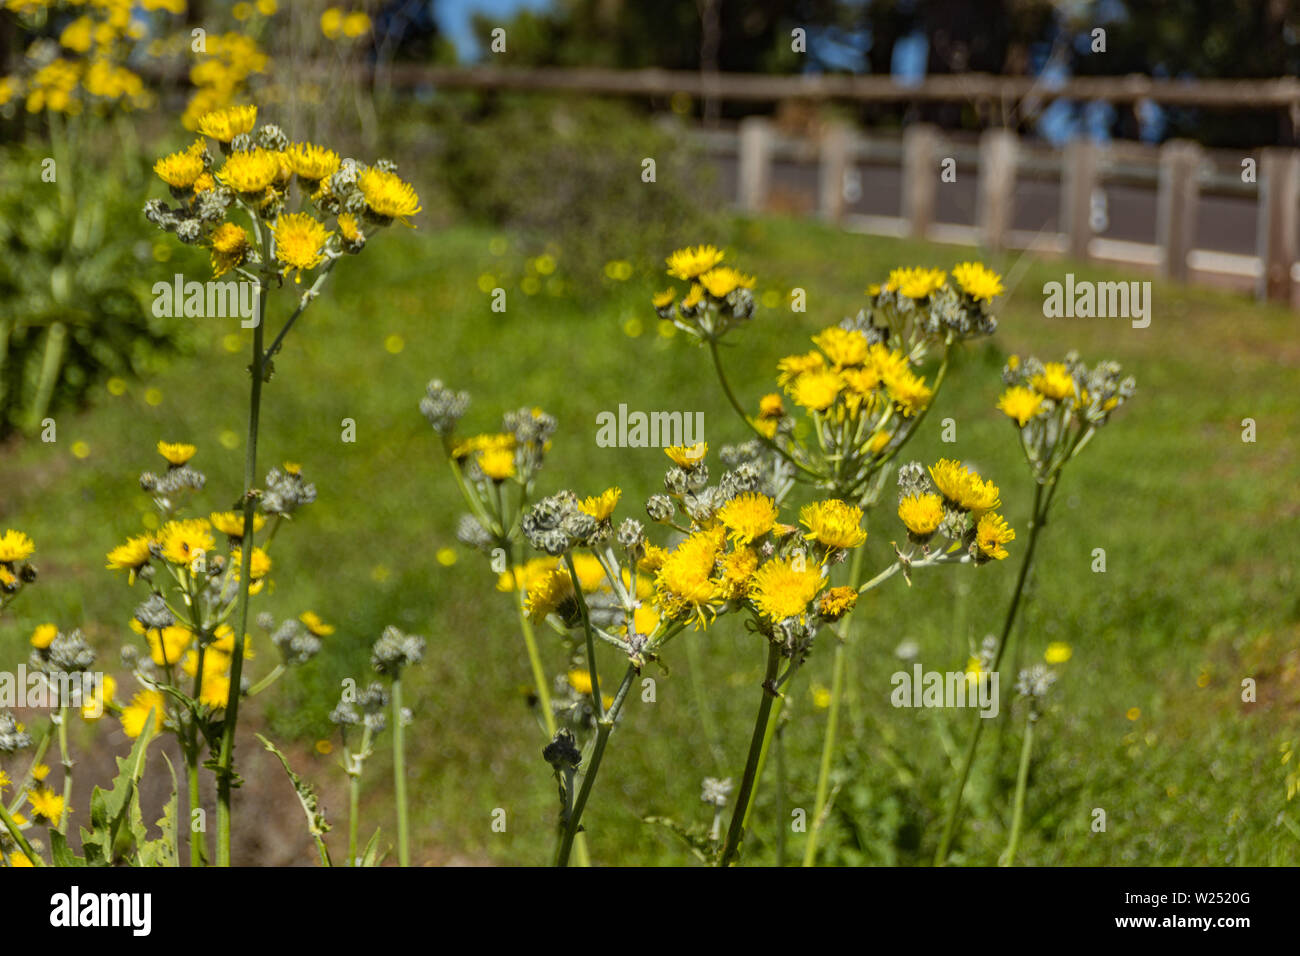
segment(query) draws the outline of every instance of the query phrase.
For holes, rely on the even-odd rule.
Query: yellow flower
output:
[[[205,171],[202,151],[196,151],[191,148],[171,154],[160,159],[154,164],[154,171],[163,181],[173,188],[190,189]],[[203,145],[201,139],[198,144]]]
[[[960,289],[975,300],[990,301],[1004,291],[1000,276],[982,264],[969,262],[963,262],[952,269],[953,277]]]
[[[750,598],[758,612],[773,622],[793,617],[803,617],[809,604],[821,589],[823,581],[820,567],[815,563],[799,568],[792,558],[779,558],[768,561],[754,573],[751,585]]]
[[[812,351],[804,354],[787,356],[781,359],[777,364],[778,372],[777,382],[779,386],[786,387],[806,373],[821,370],[826,367],[826,359],[820,351]]]
[[[805,538],[816,540],[830,549],[847,549],[859,546],[867,538],[867,532],[859,527],[864,512],[859,508],[837,499],[830,499],[805,505],[800,512],[801,523],[810,529]]]
[[[233,538],[242,538],[244,531],[244,515],[239,512],[230,511],[228,512],[214,512],[209,515],[209,519],[213,527],[219,532]],[[265,524],[266,519],[263,515],[255,513],[253,517],[253,528],[254,532],[260,531]]]
[[[323,224],[306,212],[279,215],[274,226],[275,252],[277,260],[284,264],[286,274],[297,270],[299,282],[301,270],[313,268],[325,260],[325,245],[332,234]]]
[[[1010,528],[1002,516],[993,512],[987,512],[980,517],[976,526],[976,544],[983,554],[994,559],[1001,560],[1009,556],[1007,550],[1001,546],[1015,539],[1015,531]]]
[[[30,774],[35,781],[39,782],[43,782],[48,776],[50,772],[50,767],[45,764],[34,764],[30,769]]]
[[[479,467],[487,477],[495,481],[503,481],[514,476],[516,472],[514,451],[503,448],[491,448],[479,452],[477,459]]]
[[[947,276],[943,270],[918,267],[908,267],[891,270],[885,287],[907,298],[917,300],[925,298],[944,285]]]
[[[6,562],[10,563],[26,559],[34,552],[34,544],[29,536],[20,531],[8,529],[0,537],[0,562]]]
[[[893,438],[893,433],[881,431],[873,435],[869,441],[867,446],[872,455],[880,454]]]
[[[815,683],[810,686],[810,695],[812,698],[815,709],[828,709],[833,697],[831,690],[827,687],[819,683]]]
[[[1000,503],[999,489],[990,481],[984,481],[958,461],[942,459],[928,470],[936,486],[946,499],[960,508],[978,515],[998,507]]]
[[[759,411],[759,418],[764,419],[774,419],[783,417],[785,413],[784,405],[781,395],[777,393],[770,393],[760,398]]]
[[[675,251],[666,259],[668,275],[687,281],[694,279],[713,269],[724,257],[725,253],[712,245],[702,245],[694,248],[690,247]]]
[[[200,703],[214,710],[224,709],[228,703],[230,688],[230,680],[228,675],[224,673],[209,671],[205,667],[205,672],[201,678],[198,699]]]
[[[320,25],[323,35],[329,39],[336,39],[341,35],[344,13],[336,7],[330,7],[323,11],[320,17]]]
[[[670,288],[662,292],[655,294],[652,298],[652,304],[654,308],[659,309],[665,308],[671,304],[675,299],[676,293],[675,289]]]
[[[692,284],[688,293],[683,299],[681,303],[682,308],[688,310],[693,309],[699,305],[703,300],[704,296],[704,289],[699,283]]]
[[[74,52],[83,54],[88,52],[92,46],[94,22],[91,17],[83,15],[70,22],[59,35],[59,44]]]
[[[1033,376],[1031,382],[1032,387],[1045,397],[1058,401],[1075,394],[1076,384],[1073,377],[1066,366],[1061,363],[1049,363],[1044,366],[1043,372]]]
[[[205,555],[213,550],[215,543],[210,531],[210,523],[205,519],[174,520],[167,522],[159,531],[157,540],[164,559],[175,565],[189,565],[200,551]]]
[[[848,586],[840,586],[828,589],[820,597],[817,604],[817,611],[819,616],[828,621],[835,621],[841,618],[855,607],[859,595],[855,588]]]
[[[313,611],[306,611],[300,615],[299,619],[308,630],[314,635],[320,637],[329,636],[335,632],[335,627],[326,623]]]
[[[611,487],[598,496],[585,498],[579,505],[581,511],[601,521],[608,519],[613,512],[621,496],[621,488]]]
[[[180,443],[171,443],[160,440],[157,445],[158,452],[167,460],[170,465],[178,467],[184,465],[193,457],[197,450],[195,445]]]
[[[180,661],[193,640],[193,634],[187,627],[177,624],[159,630],[148,630],[145,635],[153,662],[160,667],[174,666]]]
[[[261,193],[278,180],[281,174],[281,167],[279,159],[275,153],[261,148],[257,148],[250,151],[235,152],[230,155],[215,176],[218,180],[237,192],[245,194],[256,194]]]
[[[143,690],[136,693],[130,704],[123,708],[121,716],[123,731],[132,739],[138,738],[143,731],[146,720],[150,712],[154,711],[154,721],[151,736],[155,736],[161,731],[161,727],[166,715],[166,699],[162,692],[154,690]]]
[[[354,215],[346,212],[337,216],[337,223],[341,237],[347,242],[356,243],[364,241],[365,237]]]
[[[238,135],[250,132],[255,124],[257,113],[257,106],[233,106],[207,113],[198,120],[197,128],[199,133],[213,138],[221,142],[228,143]]]
[[[838,368],[862,365],[868,360],[868,343],[866,338],[860,331],[845,329],[836,326],[825,329],[811,339],[826,356],[830,363]]]
[[[406,218],[421,211],[419,199],[413,187],[391,172],[371,167],[365,170],[358,178],[357,184],[371,210],[379,216],[399,220],[410,225]]]
[[[1021,386],[1014,386],[1009,388],[1003,393],[996,407],[1022,427],[1031,419],[1043,412],[1043,396],[1032,389]]]
[[[759,563],[759,557],[753,549],[746,547],[740,547],[722,557],[719,563],[720,573],[719,582],[719,596],[726,600],[738,600],[747,596],[752,576]]]
[[[285,154],[292,171],[302,179],[317,182],[331,176],[339,169],[341,162],[339,155],[333,150],[308,143],[296,143],[289,146]]]
[[[567,679],[571,686],[578,694],[583,696],[591,694],[593,687],[592,679],[589,671],[575,669],[568,672]]]
[[[731,267],[718,267],[710,270],[700,276],[698,281],[713,298],[724,298],[737,288],[752,288],[755,283],[755,277],[746,275]]]
[[[47,823],[57,829],[62,818],[64,810],[64,800],[62,795],[44,787],[28,791],[28,796],[36,821]]]
[[[669,553],[665,548],[647,543],[644,555],[638,564],[638,569],[652,572],[660,569]]]
[[[107,711],[107,706],[115,697],[117,685],[115,679],[110,675],[103,675],[103,680],[98,700],[91,696],[84,698],[80,710],[83,719],[91,721],[101,719]]]
[[[747,545],[771,531],[775,524],[778,516],[778,509],[774,500],[766,495],[756,492],[745,492],[731,499],[718,510],[717,517],[730,533],[730,537],[737,545]]]
[[[932,493],[923,493],[909,496],[901,500],[898,509],[898,516],[911,533],[919,537],[924,538],[934,533],[944,518],[943,499],[941,495]]]
[[[116,547],[107,554],[108,564],[106,568],[116,570],[128,570],[130,583],[134,582],[135,575],[152,557],[150,548],[154,541],[148,534],[129,538],[126,543]]]
[[[706,442],[698,442],[689,446],[670,446],[664,449],[666,455],[679,467],[689,470],[699,465],[704,460],[708,447]]]
[[[252,550],[250,561],[250,580],[255,582],[263,578],[270,572],[272,564],[270,558],[262,548],[255,546]],[[242,567],[242,548],[234,547],[231,551],[230,561],[233,574],[237,581]]]
[[[369,33],[371,28],[371,21],[368,15],[363,11],[352,11],[345,16],[342,23],[342,32],[346,37],[355,39]]]
[[[793,383],[791,394],[792,400],[799,406],[812,411],[824,411],[834,403],[844,385],[844,380],[841,373],[826,369],[806,372],[798,377]]]
[[[1125,716],[1130,721],[1137,721],[1141,715],[1141,709],[1135,706],[1128,709]]]
[[[698,624],[703,623],[709,606],[718,597],[718,586],[712,575],[723,544],[724,529],[720,527],[694,533],[682,541],[664,560],[655,580],[656,602],[666,617],[675,618],[687,613],[695,613]]]
[[[566,569],[553,569],[529,584],[525,604],[525,609],[530,620],[535,623],[545,619],[549,614],[557,612],[565,603],[574,597],[574,586],[572,578]]]
[[[1050,642],[1045,651],[1044,658],[1047,663],[1055,665],[1067,662],[1072,656],[1072,649],[1068,643],[1062,642]]]
[[[219,277],[245,262],[252,247],[249,235],[243,228],[233,223],[225,222],[216,228],[211,235],[210,241],[211,253],[211,265],[215,277]]]
[[[3,770],[0,770],[0,793],[4,793],[2,792],[11,785],[11,780]]]
[[[37,626],[31,636],[30,641],[31,645],[37,649],[45,649],[49,647],[58,633],[57,626],[52,623],[46,623]]]
[[[209,647],[209,650],[228,657],[233,655],[235,646],[233,628],[226,623],[218,627],[214,633],[214,640]],[[251,659],[255,656],[251,641],[251,636],[245,634],[245,642],[244,655],[246,659]],[[226,663],[219,661],[206,661],[206,667],[225,667]],[[192,677],[196,668],[192,665],[187,667],[187,671]],[[256,550],[255,548],[254,557],[256,563]]]
[[[912,416],[927,407],[933,396],[933,390],[927,387],[923,378],[917,376],[908,369],[897,370],[884,375],[884,381],[890,397],[898,407],[904,418]]]

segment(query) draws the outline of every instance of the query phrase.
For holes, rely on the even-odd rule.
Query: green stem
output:
[[[392,681],[392,694],[394,749],[394,770],[398,825],[398,843],[399,865],[405,867],[410,866],[409,851],[409,839],[404,752],[404,732],[402,716],[402,683],[399,675]]]
[[[516,609],[532,672],[537,697],[548,739],[554,738],[557,728],[550,696],[534,630],[527,614],[520,565],[516,562],[510,569],[515,596]]]
[[[358,854],[359,807],[361,787],[361,779],[365,759],[369,756],[371,736],[371,728],[367,725],[363,732],[361,748],[357,754],[348,753],[349,797],[348,866],[355,867],[358,863]]]
[[[34,850],[11,815],[9,810],[0,802],[0,819],[14,840],[33,866],[40,867],[45,865],[44,861]]]
[[[1032,715],[1027,719],[1018,772],[1011,833],[1008,844],[1000,865],[1005,866],[1013,866],[1020,836],[1032,747],[1034,722]]]
[[[67,735],[68,707],[60,707],[59,718],[59,729],[58,734],[62,767],[64,771],[63,790],[63,809],[60,819],[53,825],[62,832],[63,817],[67,816],[70,811],[73,781],[73,769],[74,763],[71,759]]]
[[[769,642],[768,657],[762,688],[762,697],[755,721],[747,760],[724,846],[718,862],[719,867],[729,867],[738,849],[744,832],[744,824],[757,777],[761,758],[766,752],[770,737],[768,730],[773,705],[778,693],[774,686],[781,658],[781,648],[776,642]]]
[[[188,793],[190,816],[189,838],[190,852],[190,867],[201,867],[205,865],[205,854],[206,848],[204,838],[201,834],[195,832],[193,825],[193,811],[200,806],[200,779],[197,755],[188,749],[185,755],[187,766]]]

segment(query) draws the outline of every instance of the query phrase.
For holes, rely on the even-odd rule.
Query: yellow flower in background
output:
[[[1014,386],[1009,388],[1003,393],[996,407],[1022,427],[1031,419],[1043,412],[1043,396],[1032,389],[1022,386]]]
[[[498,482],[506,480],[516,475],[515,455],[512,449],[500,448],[491,448],[479,452],[476,460],[479,467],[488,478]]]
[[[980,263],[964,262],[952,268],[952,275],[959,288],[974,299],[982,301],[990,301],[1004,292],[1000,276]]]
[[[30,642],[32,646],[37,649],[45,649],[49,647],[58,633],[57,626],[52,623],[46,623],[37,626],[31,635]]]
[[[813,683],[810,687],[810,695],[813,702],[813,706],[817,709],[828,709],[832,700],[832,691],[827,687],[819,683]]]
[[[923,493],[909,496],[901,500],[898,509],[898,516],[911,533],[920,537],[925,537],[934,533],[944,519],[943,497],[934,493]]]
[[[713,298],[724,298],[737,288],[752,288],[756,281],[754,276],[745,275],[737,270],[729,267],[719,267],[710,270],[699,277],[699,283]]]
[[[234,630],[229,624],[223,624],[217,628],[214,634],[214,640],[209,646],[209,650],[218,654],[228,656],[234,655]],[[252,645],[251,636],[245,634],[245,644],[244,655],[246,659],[251,659],[256,656]],[[219,662],[215,665],[210,661],[206,666],[227,666],[223,663]],[[192,677],[195,669],[191,667],[187,671]],[[256,559],[256,549],[253,557]]]
[[[327,148],[307,143],[296,143],[290,145],[285,152],[286,157],[293,172],[303,179],[313,181],[321,181],[339,170],[341,160],[338,153]]]
[[[608,519],[612,514],[621,496],[621,489],[617,487],[611,487],[598,496],[589,497],[580,502],[579,507],[583,512],[601,521]]]
[[[664,449],[665,453],[677,466],[688,470],[697,466],[704,460],[708,447],[706,442],[698,442],[689,446],[670,446]]]
[[[153,538],[147,534],[128,538],[127,542],[112,549],[107,555],[108,564],[106,569],[130,571],[129,583],[134,583],[135,575],[152,558],[151,547],[155,542]]]
[[[918,267],[906,267],[891,270],[885,287],[907,298],[917,300],[925,298],[943,286],[947,277],[943,270]]]
[[[329,636],[335,632],[335,627],[326,623],[314,611],[305,611],[299,617],[300,622],[314,635],[320,637]]]
[[[993,512],[988,512],[980,516],[976,525],[976,545],[983,554],[997,560],[1005,559],[1008,555],[1007,550],[1002,546],[1015,539],[1015,533],[1002,516]]]
[[[117,687],[116,680],[110,675],[105,674],[97,700],[92,693],[83,700],[80,710],[82,718],[92,722],[101,719],[107,711],[108,706],[115,698]]]
[[[320,27],[323,35],[330,40],[337,39],[342,33],[343,11],[335,7],[329,7],[323,11],[320,17]]]
[[[670,288],[652,296],[652,304],[654,308],[659,309],[665,308],[672,304],[676,297],[676,291]]]
[[[194,186],[197,181],[205,172],[203,153],[190,148],[168,155],[158,160],[153,167],[156,174],[169,186],[179,189],[188,189]]]
[[[704,288],[698,283],[693,283],[687,295],[683,299],[681,303],[681,308],[689,310],[697,307],[703,301],[704,295]]]
[[[251,240],[246,230],[234,223],[224,222],[213,231],[210,238],[211,250],[211,265],[215,277],[220,277],[245,262],[252,248]]]
[[[173,564],[189,566],[198,553],[210,554],[216,545],[206,518],[172,520],[163,525],[157,536],[158,545],[165,560]]]
[[[774,500],[766,495],[756,492],[745,492],[731,499],[718,510],[717,516],[729,533],[729,537],[738,545],[747,545],[771,531],[778,516],[778,509]]]
[[[838,499],[829,499],[805,505],[800,512],[800,523],[809,528],[806,539],[815,540],[830,549],[850,549],[858,546],[866,540],[868,533],[859,526],[863,516],[862,509]]]
[[[256,582],[263,578],[271,571],[272,561],[263,549],[255,546],[252,550],[250,561],[250,580]],[[241,548],[236,547],[231,550],[230,562],[233,575],[237,581],[242,568],[242,557]]]
[[[525,601],[525,610],[530,620],[534,623],[544,620],[549,614],[554,613],[567,601],[574,597],[574,584],[572,578],[566,569],[554,569],[545,573],[529,584]]]
[[[1043,372],[1032,376],[1030,383],[1039,393],[1048,398],[1059,401],[1075,394],[1076,390],[1076,384],[1072,375],[1066,366],[1061,363],[1049,363],[1044,366]]]
[[[39,823],[43,822],[57,828],[62,818],[65,804],[62,795],[44,787],[28,791],[28,799],[34,814],[35,821]]]
[[[150,737],[158,735],[166,715],[166,699],[163,693],[155,690],[143,690],[136,693],[130,704],[123,708],[121,718],[124,734],[133,739],[138,738],[143,731],[149,712],[154,711],[154,723]]]
[[[59,36],[59,44],[74,52],[83,54],[88,52],[92,46],[94,22],[91,17],[83,15],[68,23]]]
[[[838,368],[863,365],[868,359],[868,343],[866,337],[860,332],[835,326],[826,329],[814,336],[812,340],[825,355],[828,361]]]
[[[821,590],[823,581],[820,567],[815,563],[799,567],[792,558],[779,558],[768,561],[753,574],[750,592],[750,599],[760,614],[774,622],[793,617],[803,617],[809,605]]]
[[[210,671],[205,668],[205,672],[201,678],[198,699],[200,703],[214,710],[219,710],[225,708],[228,702],[230,689],[230,680],[228,674]]]
[[[0,537],[0,562],[14,562],[27,559],[34,551],[34,544],[29,536],[20,531],[8,529]]]
[[[783,400],[779,393],[770,393],[760,398],[759,415],[761,419],[772,419],[784,417],[785,412]]]
[[[196,446],[189,444],[160,441],[156,444],[158,452],[173,466],[181,466],[185,464],[193,457],[197,450]]]
[[[208,113],[199,118],[197,125],[198,132],[224,143],[228,143],[238,135],[251,132],[256,122],[257,112],[256,106],[247,105],[228,107]],[[242,154],[232,154],[232,158]]]
[[[1000,490],[990,481],[985,481],[958,461],[942,459],[928,470],[935,485],[945,498],[963,510],[967,510],[977,515],[1000,506]]]
[[[786,388],[804,374],[809,372],[821,370],[826,368],[826,357],[818,350],[803,354],[786,356],[777,362],[778,373],[777,382],[779,386]]]
[[[160,667],[174,666],[179,663],[193,641],[194,636],[192,631],[183,625],[175,624],[160,630],[153,629],[146,631],[145,636],[153,662]]]
[[[1064,663],[1071,659],[1072,655],[1072,649],[1068,643],[1062,642],[1050,642],[1045,651],[1044,658],[1047,663],[1055,665]]]
[[[568,672],[567,679],[573,689],[580,695],[587,695],[591,694],[593,687],[592,679],[589,671],[575,669]]]
[[[379,216],[398,220],[410,225],[406,218],[421,211],[419,199],[413,187],[394,173],[369,166],[358,178],[357,184],[371,210]]]
[[[296,281],[300,281],[301,271],[315,267],[325,259],[325,246],[332,233],[321,223],[308,213],[295,213],[279,215],[274,226],[275,252],[277,260],[284,264],[286,274],[297,271]]]
[[[217,531],[230,537],[242,538],[244,531],[244,515],[238,512],[230,511],[228,512],[214,512],[210,514],[209,519],[212,525]],[[253,513],[253,532],[261,531],[266,521],[263,514]]]
[[[371,29],[371,21],[368,15],[363,11],[358,10],[348,13],[343,19],[341,28],[344,35],[349,38],[356,39],[369,33]]]
[[[712,245],[702,245],[697,247],[688,247],[673,252],[666,260],[668,275],[687,281],[692,280],[713,269],[724,257],[725,253]]]

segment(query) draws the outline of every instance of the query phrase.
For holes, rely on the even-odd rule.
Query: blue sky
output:
[[[507,19],[520,9],[544,9],[551,6],[551,0],[436,0],[434,5],[435,17],[441,30],[453,41],[462,60],[477,60],[480,52],[471,29],[471,22],[474,15],[480,13]]]

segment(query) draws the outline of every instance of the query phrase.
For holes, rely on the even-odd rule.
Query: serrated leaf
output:
[[[87,861],[75,855],[67,845],[66,837],[57,830],[50,829],[50,844],[52,859],[55,866],[60,867],[83,867],[87,865]]]
[[[642,818],[644,823],[664,827],[681,839],[699,860],[707,864],[712,864],[715,850],[714,844],[708,835],[708,830],[700,825],[687,827],[668,817],[651,816]]]
[[[277,757],[288,776],[307,818],[309,831],[316,843],[323,864],[328,866],[332,865],[323,837],[331,828],[319,806],[319,799],[314,789],[292,770],[285,755],[266,738],[260,734],[255,734],[266,749]]]
[[[163,815],[155,824],[161,832],[160,838],[148,841],[138,837],[137,865],[144,867],[179,867],[178,824],[178,806],[179,798],[178,783],[174,767],[164,751],[163,757],[168,767],[173,783],[171,796],[164,808]],[[134,802],[138,809],[138,799]]]

